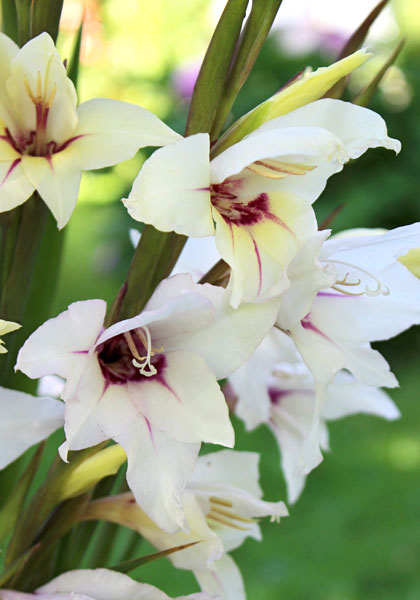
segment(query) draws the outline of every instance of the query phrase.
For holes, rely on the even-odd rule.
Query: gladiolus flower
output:
[[[146,109],[127,103],[109,99],[99,98],[87,101],[76,108],[76,91],[48,33],[42,33],[20,48],[6,35],[0,33],[0,212],[7,211],[25,202],[36,190],[52,212],[60,229],[66,225],[76,203],[82,171],[110,166],[130,158],[143,146],[159,146],[181,139],[178,135]]]

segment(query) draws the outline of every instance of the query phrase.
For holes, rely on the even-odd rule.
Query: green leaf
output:
[[[2,0],[1,5],[1,20],[2,32],[12,39],[18,44],[17,19],[16,7],[15,2],[9,0]]]
[[[380,82],[390,66],[395,62],[405,43],[405,39],[402,39],[395,48],[389,57],[378,71],[372,80],[352,99],[352,103],[365,107],[368,106]]]
[[[17,19],[17,31],[18,45],[23,46],[30,38],[30,22],[31,4],[31,0],[15,0]]]
[[[73,83],[77,89],[78,74],[79,70],[80,56],[81,45],[83,29],[83,20],[79,27],[75,38],[73,47],[70,58],[68,64],[67,70],[67,74],[70,79]]]
[[[69,463],[65,463],[60,460],[57,460],[49,475],[42,486],[32,499],[19,520],[10,543],[7,550],[5,558],[5,564],[10,565],[34,543],[41,528],[49,516],[52,510],[56,507],[60,500],[61,496],[61,491],[67,479],[76,468],[85,460],[102,449],[105,445],[105,442],[95,447],[81,451],[69,453]]]
[[[229,0],[222,14],[212,37],[201,67],[193,93],[186,128],[186,135],[202,132],[210,132],[213,124],[222,95],[236,45],[238,41],[247,6],[249,0]]]
[[[351,36],[346,43],[340,53],[337,59],[338,60],[346,57],[358,50],[362,45],[371,26],[384,8],[388,3],[389,0],[381,0]],[[347,77],[344,77],[337,82],[325,95],[325,97],[334,98],[341,98],[346,87]]]
[[[27,550],[21,557],[20,557],[9,566],[4,572],[0,574],[0,589],[4,586],[11,580],[14,575],[24,567],[31,556],[38,548],[38,545],[37,545]]]
[[[31,3],[30,36],[30,38],[33,38],[45,31],[49,33],[54,41],[55,42],[58,35],[59,25],[63,4],[63,0],[36,0]]]
[[[222,97],[212,129],[211,138],[216,139],[220,132],[232,106],[240,90],[244,84],[257,58],[263,44],[267,37],[280,6],[282,0],[253,0],[251,12],[242,33],[235,59],[225,84]]]
[[[162,551],[154,553],[141,557],[134,559],[129,560],[122,562],[117,565],[109,567],[108,568],[112,570],[124,573],[127,573],[147,563],[161,558],[190,547],[200,543],[200,540],[186,544],[181,545]]]
[[[44,444],[42,442],[37,449],[19,480],[10,493],[8,498],[1,510],[0,515],[0,546],[2,546],[7,536],[13,529],[20,515],[21,509],[30,485],[37,470],[41,459]]]
[[[24,565],[24,569],[17,571],[13,579],[13,585],[23,591],[30,591],[46,583],[53,576],[54,558],[54,547],[57,541],[66,534],[79,519],[80,516],[84,511],[90,499],[90,494],[86,494],[77,498],[73,498],[63,503],[53,512],[35,541],[36,545]]]

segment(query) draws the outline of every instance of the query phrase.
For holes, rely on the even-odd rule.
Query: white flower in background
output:
[[[132,157],[141,146],[159,146],[176,141],[181,138],[147,109],[127,103],[109,99],[99,98],[87,101],[76,108],[76,91],[48,33],[42,33],[20,48],[3,33],[0,37],[0,212],[11,210],[26,201],[36,189],[52,212],[60,229],[65,226],[74,208],[77,198],[82,170],[98,169],[116,164]]]
[[[144,164],[125,203],[132,218],[153,225],[161,231],[172,231],[192,237],[203,237],[214,235],[217,248],[221,256],[231,267],[232,306],[237,307],[242,300],[254,301],[274,296],[286,289],[289,283],[285,271],[303,244],[315,234],[317,226],[311,203],[322,193],[329,176],[341,170],[349,159],[358,157],[370,147],[382,146],[399,151],[401,143],[388,137],[384,120],[372,111],[339,100],[321,99],[267,122],[213,159],[209,161],[209,135],[197,134],[158,150]]]
[[[13,461],[30,447],[44,439],[64,424],[64,404],[60,401],[46,397],[37,397],[21,392],[0,387],[0,469],[4,468]]]
[[[6,321],[2,319],[0,319],[0,336],[5,335],[10,332],[14,331],[20,328],[22,326],[14,322]],[[0,339],[0,353],[5,353],[8,351],[7,350],[2,339]]]
[[[259,485],[258,463],[259,455],[255,453],[224,450],[220,452],[204,455],[198,458],[194,472],[186,487],[182,498],[189,530],[171,535],[160,529],[135,503],[131,493],[96,500],[87,507],[83,519],[103,519],[124,525],[137,531],[160,551],[186,544],[197,542],[194,546],[175,552],[167,557],[176,567],[193,571],[203,591],[213,594],[223,600],[244,600],[245,593],[241,575],[234,561],[227,553],[240,546],[248,536],[261,541],[261,533],[256,518],[270,516],[276,520],[289,514],[283,502],[268,502],[261,500],[262,491]]]
[[[134,600],[171,600],[166,594],[153,586],[135,581],[128,576],[124,574],[106,569],[92,569],[70,571],[58,576],[50,582],[36,590],[33,594],[29,594],[11,590],[0,590],[0,600]],[[179,597],[177,600],[216,600],[203,593]]]
[[[387,362],[379,352],[371,348],[370,342],[389,339],[415,324],[420,323],[420,282],[397,258],[420,244],[420,222],[379,234],[375,230],[372,235],[341,237],[320,243],[323,234],[318,234],[318,242],[312,244],[315,254],[301,252],[287,271],[292,284],[282,297],[276,325],[292,338],[304,361],[314,376],[318,402],[315,408],[311,432],[306,441],[303,462],[304,471],[309,472],[322,458],[319,448],[319,418],[325,398],[326,386],[332,382],[336,373],[344,368],[351,372],[361,383],[374,386],[395,387],[398,383]]]
[[[304,445],[311,428],[316,402],[314,378],[300,357],[291,339],[285,334],[277,330],[272,332],[262,343],[251,358],[229,378],[228,395],[233,393],[236,399],[235,412],[243,419],[248,430],[254,429],[258,425],[263,423],[267,425],[275,436],[281,452],[281,465],[287,486],[289,502],[294,503],[302,492],[306,479],[301,462]],[[348,373],[340,371],[327,389],[325,403],[321,410],[317,443],[324,450],[329,450],[327,422],[358,413],[372,414],[391,420],[399,418],[399,411],[390,398],[381,389],[360,383]],[[258,373],[258,378],[253,377],[252,373]]]
[[[191,476],[202,440],[232,447],[234,436],[225,400],[216,380],[226,377],[244,362],[273,325],[277,308],[277,300],[260,305],[248,304],[235,311],[229,304],[230,295],[226,290],[212,286],[194,284],[189,275],[178,275],[162,281],[140,315],[115,324],[104,330],[103,326],[106,304],[101,300],[77,302],[56,318],[46,322],[28,338],[18,356],[17,367],[33,379],[54,373],[67,381],[64,389],[66,442],[60,449],[62,457],[66,459],[67,451],[91,447],[111,437],[123,447],[128,457],[127,480],[142,508],[163,529],[173,532],[186,524],[180,497],[186,481]]]

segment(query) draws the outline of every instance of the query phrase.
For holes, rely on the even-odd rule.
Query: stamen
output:
[[[213,514],[216,513],[234,520],[246,523],[254,523],[253,519],[243,517],[233,512],[218,508],[212,506],[211,511]]]
[[[26,77],[24,77],[24,84],[25,90],[28,96],[33,103],[34,104],[36,105],[37,104],[37,100],[33,94],[33,93],[29,85],[28,81]]]
[[[272,159],[266,159],[264,160],[258,160],[247,166],[247,169],[261,176],[274,179],[282,179],[289,175],[304,175],[309,171],[314,170],[315,166],[293,163],[282,162]]]
[[[243,531],[247,531],[247,528],[240,526],[235,523],[221,517],[211,512],[206,515],[206,517],[223,525],[225,525],[234,529],[237,529]]]
[[[352,287],[356,287],[363,284],[360,278],[356,282],[348,281],[349,273],[348,271],[342,280],[337,280],[331,288],[341,293],[351,296],[360,296],[367,295],[373,297],[377,296],[381,294],[385,296],[390,295],[390,289],[381,282],[376,276],[360,267],[343,261],[331,259],[327,262],[347,266],[366,275],[375,282],[377,288],[373,289],[367,284],[364,286],[364,290],[360,292],[351,292],[339,286]]]
[[[217,504],[228,507],[232,507],[233,505],[231,502],[220,498],[214,497],[210,497],[209,499],[210,503]]]
[[[50,94],[50,95],[46,102],[46,107],[49,108],[51,107],[55,97],[57,90],[57,86],[55,82],[51,91]]]
[[[40,71],[38,71],[37,78],[37,102],[41,102],[42,100],[42,80]]]

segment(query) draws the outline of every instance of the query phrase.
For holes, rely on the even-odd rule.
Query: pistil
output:
[[[330,263],[347,266],[367,276],[375,282],[377,288],[373,289],[366,284],[361,292],[352,292],[347,289],[349,287],[356,287],[362,285],[362,281],[359,277],[356,281],[348,281],[350,274],[348,271],[341,280],[337,280],[331,288],[346,295],[353,296],[361,296],[365,295],[373,297],[380,295],[388,296],[390,293],[390,289],[381,282],[376,276],[360,267],[343,261],[330,259],[328,262]]]
[[[133,357],[131,362],[135,367],[139,369],[140,374],[146,377],[150,377],[156,375],[157,371],[154,365],[151,364],[151,359],[155,354],[163,351],[163,345],[161,348],[157,349],[152,346],[150,331],[146,326],[134,329],[135,334],[146,350],[146,356],[141,356],[138,351],[130,331],[123,334]]]

